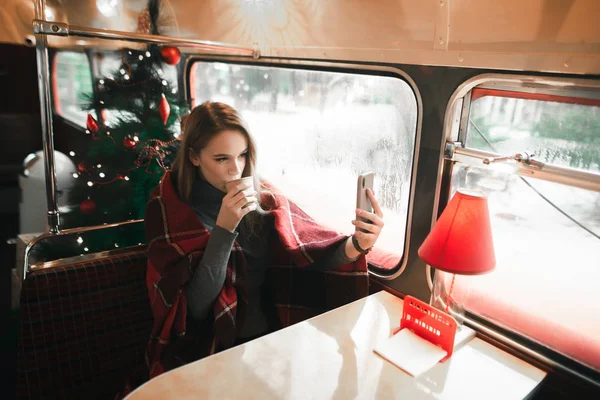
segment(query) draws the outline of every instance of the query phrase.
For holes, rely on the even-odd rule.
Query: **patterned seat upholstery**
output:
[[[17,362],[17,397],[31,399],[44,398],[111,399],[124,388],[126,377],[135,372],[145,370],[144,354],[152,324],[152,317],[145,283],[146,259],[145,249],[137,248],[128,252],[100,259],[75,262],[71,264],[32,271],[23,283],[20,304],[20,314]]]

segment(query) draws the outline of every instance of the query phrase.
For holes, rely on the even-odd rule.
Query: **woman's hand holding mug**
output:
[[[227,193],[223,199],[219,213],[215,224],[231,232],[235,230],[243,217],[251,211],[256,210],[257,206],[257,195],[254,189],[253,177],[245,177],[231,181],[226,184]]]

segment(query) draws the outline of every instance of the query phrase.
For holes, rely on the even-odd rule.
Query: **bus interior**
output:
[[[8,396],[19,398],[113,398],[127,372],[142,363],[152,321],[145,284],[146,246],[143,217],[148,195],[172,161],[181,133],[181,118],[195,106],[209,100],[227,103],[240,111],[250,126],[259,150],[258,171],[320,224],[351,235],[358,174],[375,172],[375,191],[385,216],[385,227],[373,251],[367,255],[371,294],[383,290],[401,298],[409,295],[429,303],[435,281],[450,281],[457,292],[465,292],[465,323],[483,340],[548,373],[531,398],[600,398],[600,242],[600,9],[597,0],[466,1],[462,0],[381,0],[377,1],[215,0],[3,0],[0,10],[0,151],[2,234],[2,307],[8,316],[2,339],[3,373],[9,377]],[[493,271],[479,275],[455,275],[435,269],[419,257],[418,250],[458,190],[483,192],[487,200],[496,262]]]

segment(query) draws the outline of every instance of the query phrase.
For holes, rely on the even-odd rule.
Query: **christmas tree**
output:
[[[62,227],[91,226],[140,219],[144,217],[146,203],[152,190],[173,161],[179,144],[180,126],[180,117],[187,109],[185,103],[181,101],[176,88],[167,78],[163,70],[168,65],[176,65],[182,56],[176,47],[149,45],[143,48],[121,50],[121,67],[109,75],[96,81],[97,91],[86,99],[83,110],[91,110],[87,117],[86,139],[90,141],[87,153],[78,164],[73,186],[69,195],[69,202],[76,206],[62,217]],[[122,234],[110,229],[86,234],[85,243],[81,240],[75,245],[84,253],[134,245],[144,241],[143,227],[139,224],[133,229],[121,229]],[[138,20],[138,32],[160,35],[158,27],[160,5],[158,0],[150,0]]]

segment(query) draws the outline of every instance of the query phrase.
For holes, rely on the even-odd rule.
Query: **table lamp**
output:
[[[452,198],[437,221],[418,251],[419,257],[436,270],[430,304],[455,318],[458,327],[457,332],[457,340],[465,340],[464,334],[460,336],[459,331],[464,329],[465,304],[469,293],[468,280],[458,288],[454,287],[456,275],[476,275],[486,273],[495,268],[495,257],[491,231],[487,200],[485,196],[476,192],[459,189]],[[451,278],[444,274],[437,271],[442,271],[452,274]]]

